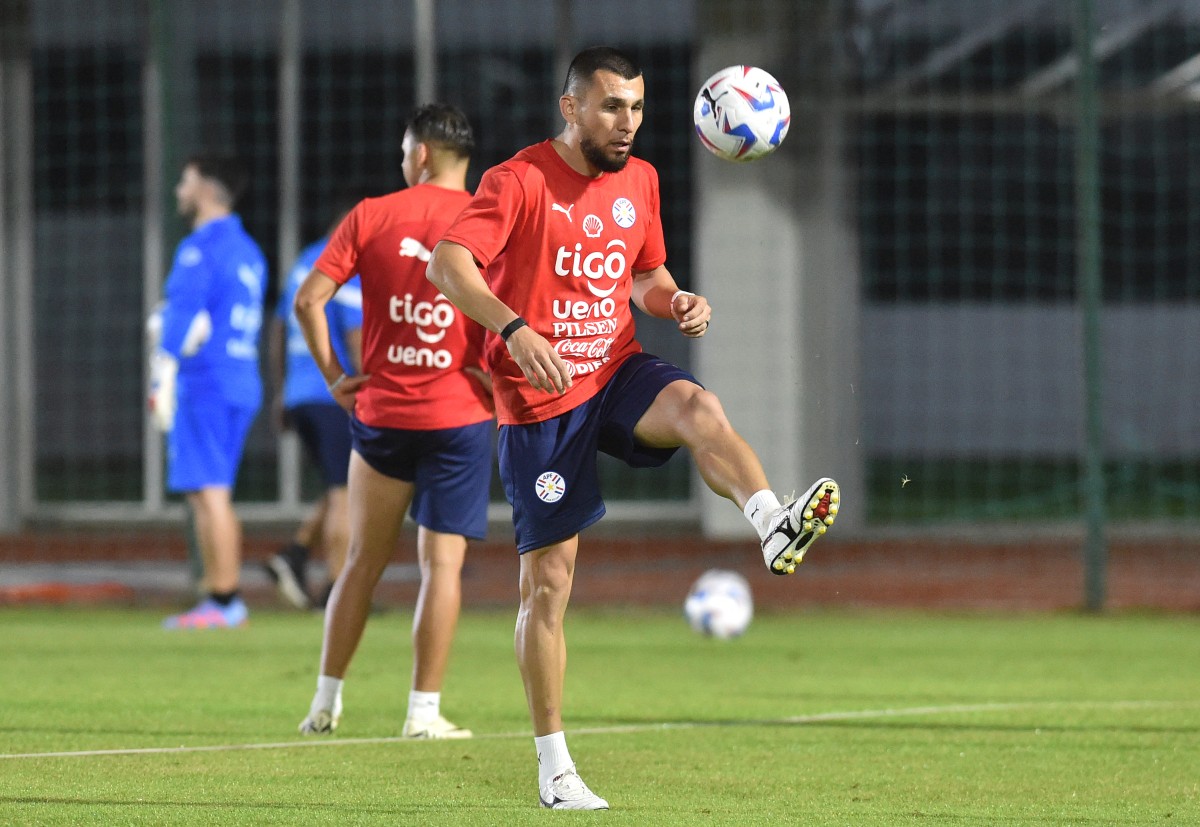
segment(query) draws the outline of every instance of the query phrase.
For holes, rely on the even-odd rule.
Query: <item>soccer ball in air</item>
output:
[[[694,107],[694,123],[697,134],[706,148],[722,159],[738,162],[757,160],[773,152],[786,136],[790,123],[790,108],[786,94],[774,77],[762,69],[753,66],[735,65],[721,70],[708,79],[698,93]]]
[[[692,629],[705,635],[720,639],[726,639],[742,635],[750,624],[753,614],[753,605],[749,583],[741,574],[730,570],[712,569],[703,574],[692,586],[685,601],[684,610],[688,622]]]

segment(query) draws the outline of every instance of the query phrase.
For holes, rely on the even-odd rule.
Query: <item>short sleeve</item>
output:
[[[340,284],[344,284],[356,274],[358,267],[358,259],[361,252],[361,243],[366,217],[366,200],[356,205],[352,211],[342,220],[334,231],[329,242],[313,266]]]
[[[516,224],[525,199],[521,182],[513,170],[502,165],[490,169],[485,173],[473,198],[444,235],[443,240],[457,243],[468,249],[477,261],[486,268],[505,248]]]
[[[660,211],[659,187],[657,173],[651,165],[645,165],[646,183],[645,201],[650,210],[644,243],[632,267],[633,272],[648,272],[666,263],[666,249]]]

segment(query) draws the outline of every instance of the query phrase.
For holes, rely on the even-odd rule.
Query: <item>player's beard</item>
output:
[[[586,161],[592,166],[604,172],[611,173],[620,172],[626,165],[630,156],[628,152],[623,157],[616,158],[606,155],[604,149],[597,143],[589,137],[582,137],[580,144],[580,149]]]

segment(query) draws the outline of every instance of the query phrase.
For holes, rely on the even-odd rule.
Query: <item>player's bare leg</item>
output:
[[[520,606],[515,633],[515,648],[524,684],[534,730],[539,769],[539,800],[542,807],[557,809],[608,809],[608,803],[591,791],[579,776],[566,744],[562,721],[562,703],[567,653],[563,623],[571,592],[579,539],[577,535],[564,541],[520,555]]]
[[[188,493],[187,498],[195,517],[197,538],[205,566],[205,588],[213,593],[229,593],[237,590],[240,578],[241,548],[242,536],[240,522],[232,505],[230,488],[213,486]]]
[[[418,530],[418,557],[421,574],[421,584],[414,613],[412,634],[414,654],[413,679],[403,736],[409,738],[471,738],[472,732],[448,721],[440,712],[440,695],[460,613],[462,596],[461,575],[467,548],[467,539],[460,535],[442,533],[420,526]]]
[[[348,499],[349,538],[346,562],[330,594],[325,613],[324,635],[317,690],[308,715],[300,724],[300,733],[316,735],[329,734],[337,728],[342,711],[341,688],[347,669],[361,639],[371,608],[372,595],[395,549],[403,522],[414,492],[413,484],[389,477],[376,471],[356,452],[352,452],[349,466]]]
[[[687,446],[707,486],[716,493],[737,503],[759,534],[765,564],[773,574],[785,575],[794,572],[810,546],[833,524],[840,507],[840,488],[834,480],[824,477],[812,484],[797,501],[782,506],[769,487],[760,461],[754,451],[732,428],[717,397],[691,382],[676,381],[664,388],[637,424],[634,433],[640,442],[653,447]]]
[[[324,498],[326,506],[322,523],[321,544],[330,582],[335,582],[345,564],[349,543],[349,503],[348,486],[336,486],[328,490]]]
[[[246,605],[237,593],[240,575],[241,549],[241,525],[232,506],[230,489],[223,487],[209,487],[187,493],[186,498],[195,521],[196,538],[204,564],[204,590],[208,595],[191,610],[165,619],[162,626],[168,629],[206,629],[238,627],[246,623],[248,616]]]
[[[293,535],[293,543],[314,550],[318,549],[321,542],[323,527],[328,508],[328,496],[324,495],[313,506]]]
[[[579,541],[577,535],[548,547],[523,553],[520,558],[520,604],[515,633],[515,649],[524,684],[535,736],[541,736],[562,730],[562,700],[566,661],[566,646],[563,623],[573,583],[573,577]]]
[[[461,574],[468,542],[462,536],[432,531],[422,526],[418,530],[418,555],[421,574],[421,584],[413,619],[413,640],[414,652],[413,689],[425,692],[437,692],[441,690],[461,608]]]
[[[673,382],[663,389],[635,427],[634,433],[639,442],[651,447],[687,447],[701,475],[712,492],[731,500],[741,509],[755,492],[768,488],[768,482],[761,463],[755,452],[732,427],[716,395],[691,382],[682,380]]]
[[[403,521],[414,492],[413,484],[383,475],[371,468],[356,451],[350,459],[348,512],[349,518],[349,539],[346,563],[334,587],[326,610],[324,640],[321,661],[321,674],[342,679],[360,641],[370,610],[373,593],[396,547]]]

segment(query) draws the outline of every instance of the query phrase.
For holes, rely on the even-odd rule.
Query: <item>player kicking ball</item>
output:
[[[713,313],[705,298],[680,289],[666,267],[657,172],[630,152],[645,108],[643,75],[627,54],[597,46],[579,53],[571,64],[559,105],[565,125],[559,136],[530,147],[485,173],[475,196],[432,253],[427,276],[458,308],[492,332],[485,343],[498,414],[500,473],[512,508],[521,569],[515,647],[534,729],[540,804],[551,809],[606,810],[609,804],[582,781],[566,745],[562,715],[566,654],[563,622],[572,587],[580,532],[605,514],[597,473],[598,450],[638,467],[662,465],[679,447],[688,448],[706,485],[739,506],[760,537],[764,563],[773,574],[790,574],[836,517],[841,495],[836,481],[821,477],[794,504],[782,505],[771,490],[757,455],[728,422],[719,400],[686,371],[642,351],[636,339],[630,301],[651,316],[673,320],[684,337],[700,338],[708,331]]]

